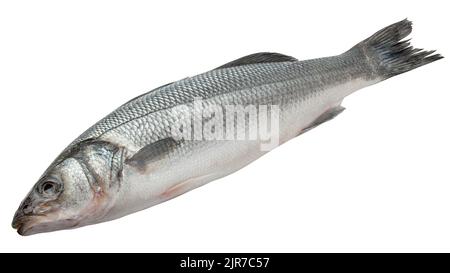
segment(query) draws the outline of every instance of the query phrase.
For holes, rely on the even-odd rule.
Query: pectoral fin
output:
[[[158,161],[162,159],[172,151],[180,143],[172,138],[165,138],[145,146],[137,152],[131,157],[126,160],[126,163],[132,166],[134,166],[140,170],[145,171],[150,164],[154,162]]]

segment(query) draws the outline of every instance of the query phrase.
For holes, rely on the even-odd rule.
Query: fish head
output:
[[[101,222],[113,205],[121,176],[121,150],[107,143],[94,143],[81,146],[61,154],[45,172],[23,200],[15,214],[12,225],[20,235],[30,235],[38,233],[74,228],[90,224]]]

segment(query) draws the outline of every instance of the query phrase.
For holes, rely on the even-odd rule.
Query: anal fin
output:
[[[302,134],[318,126],[323,123],[328,121],[334,118],[345,110],[345,108],[339,105],[338,106],[331,108],[322,114],[315,120],[312,123],[302,130],[300,134]]]

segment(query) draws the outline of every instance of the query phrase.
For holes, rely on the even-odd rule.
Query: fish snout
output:
[[[24,225],[31,219],[28,219],[32,216],[33,212],[33,202],[31,198],[27,197],[20,205],[16,212],[15,212],[12,223],[12,227],[17,230],[19,234],[23,235],[24,231]]]
[[[26,222],[27,222],[27,216],[21,210],[17,210],[17,211],[14,216],[12,223],[12,227],[17,230],[17,231],[20,235],[24,235],[25,231],[24,227]]]
[[[18,210],[17,210],[13,218],[12,225],[12,226],[14,229],[18,229],[20,227],[22,220],[24,216],[23,212],[22,212]]]

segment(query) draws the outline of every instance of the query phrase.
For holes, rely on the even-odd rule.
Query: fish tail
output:
[[[402,40],[412,32],[412,22],[406,19],[398,22],[384,28],[374,34],[361,42],[351,49],[350,52],[358,51],[365,56],[371,68],[375,74],[383,79],[386,79],[414,69],[443,58],[441,54],[432,54],[436,51],[428,51],[421,49],[415,48],[410,44],[409,40]]]

